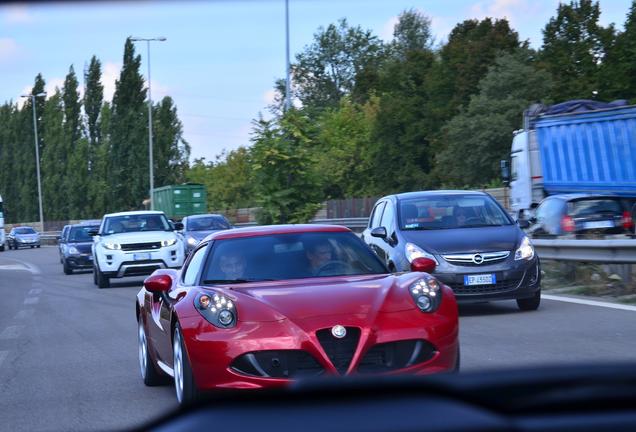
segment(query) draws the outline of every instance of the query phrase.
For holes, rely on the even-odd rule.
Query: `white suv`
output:
[[[109,214],[103,217],[99,230],[95,235],[92,247],[94,282],[100,288],[108,288],[110,284],[110,279],[128,276],[139,276],[148,275],[157,269],[168,268],[178,268],[182,266],[184,261],[184,245],[181,239],[174,230],[181,228],[172,226],[162,211],[135,211]]]

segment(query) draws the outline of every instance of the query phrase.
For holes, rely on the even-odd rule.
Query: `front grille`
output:
[[[153,264],[148,265],[129,267],[124,270],[124,276],[142,276],[151,274],[157,269],[161,268],[161,265]]]
[[[358,344],[360,336],[360,329],[356,327],[346,327],[346,336],[340,339],[333,336],[330,328],[320,330],[315,333],[323,349],[336,369],[341,374],[345,374],[350,364]]]
[[[450,263],[463,266],[479,266],[493,264],[505,260],[510,255],[510,251],[500,251],[498,252],[470,253],[471,254],[453,254],[441,255],[445,260]],[[480,256],[476,261],[474,258],[475,256]]]
[[[509,291],[516,289],[519,285],[521,279],[510,279],[488,285],[466,286],[462,283],[446,283],[453,290],[455,294],[463,295],[468,294],[484,294],[497,293]]]
[[[159,242],[151,242],[147,243],[142,243],[122,244],[121,246],[122,250],[126,251],[147,250],[153,250],[160,249],[161,247],[161,243]]]
[[[277,378],[287,378],[291,379],[316,376],[320,375],[324,372],[324,368],[307,352],[300,350],[273,350],[269,351],[260,351],[244,354],[236,358],[232,363],[231,368],[235,371],[241,374],[251,376]]]
[[[372,347],[363,357],[357,369],[359,373],[379,373],[388,372],[405,368],[430,360],[437,352],[434,346],[425,340],[405,340],[378,344]]]

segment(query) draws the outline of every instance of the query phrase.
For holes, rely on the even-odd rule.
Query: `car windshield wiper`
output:
[[[204,279],[203,284],[237,284],[254,282],[273,281],[276,279],[212,279],[210,280],[205,280]]]

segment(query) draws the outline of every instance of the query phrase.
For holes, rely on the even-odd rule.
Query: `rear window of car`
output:
[[[573,217],[601,216],[606,214],[619,215],[622,213],[622,209],[621,205],[618,201],[609,199],[591,199],[589,200],[579,200],[570,202],[568,213]]]

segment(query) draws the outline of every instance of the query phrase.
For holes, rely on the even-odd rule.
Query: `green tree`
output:
[[[146,92],[143,78],[140,73],[141,56],[136,55],[132,41],[128,37],[124,49],[123,64],[112,101],[112,115],[110,123],[110,158],[109,163],[110,185],[112,207],[122,210],[127,210],[140,208],[144,198],[148,196],[149,183],[148,176],[148,148]]]
[[[108,149],[102,138],[102,127],[104,123],[101,114],[104,108],[103,91],[103,85],[101,81],[101,62],[93,55],[84,76],[85,88],[83,102],[86,126],[85,130],[88,140],[88,167],[90,179],[87,185],[87,191],[89,206],[88,217],[101,216],[105,211],[105,204],[108,198],[107,193],[107,168]],[[108,132],[108,128],[104,129]]]
[[[352,94],[363,95],[367,93],[366,89],[372,86],[374,75],[372,71],[376,69],[383,57],[384,48],[382,42],[368,30],[364,30],[359,27],[350,27],[344,18],[336,24],[331,24],[325,29],[320,27],[314,37],[314,42],[296,56],[296,62],[293,66],[294,86],[296,95],[307,109],[318,111],[328,107],[337,107],[342,96]]]
[[[177,109],[173,101],[170,97],[164,97],[161,102],[153,107],[153,135],[154,179],[156,187],[179,183],[183,183],[186,177],[186,173],[190,152],[190,145],[183,139],[182,134],[183,129],[182,124],[177,115]]]
[[[567,4],[563,3],[559,4],[556,17],[552,17],[543,31],[543,45],[540,52],[541,66],[552,75],[554,82],[553,96],[556,101],[562,101],[570,99],[588,99],[596,97],[601,88],[601,66],[608,49],[613,43],[615,33],[613,25],[606,28],[599,24],[600,10],[599,4],[590,0],[575,0]]]
[[[532,53],[524,48],[513,54],[504,54],[496,60],[486,76],[479,82],[479,93],[472,97],[468,107],[455,117],[445,126],[443,138],[449,145],[437,156],[436,169],[445,185],[456,187],[481,187],[499,178],[499,161],[508,157],[512,140],[512,131],[519,128],[522,123],[522,112],[531,104],[549,96],[551,88],[551,82],[549,74],[536,68],[531,62]]]
[[[311,219],[320,206],[322,198],[321,187],[309,149],[313,145],[309,133],[311,123],[308,117],[293,109],[283,115],[278,124],[261,119],[255,123],[252,152],[254,182],[256,195],[262,210],[257,217],[260,224],[306,222]]]
[[[476,20],[467,20],[456,25],[451,32],[447,42],[441,49],[439,53],[440,59],[439,65],[432,72],[430,80],[430,93],[436,107],[432,114],[440,125],[458,112],[461,107],[467,105],[471,96],[477,92],[479,82],[485,75],[497,56],[502,52],[512,52],[522,45],[519,40],[518,33],[511,29],[507,20],[486,18],[480,21]]]
[[[69,152],[64,122],[64,108],[62,95],[57,88],[55,93],[46,100],[42,117],[42,121],[46,126],[42,134],[43,141],[47,143],[41,156],[42,162],[42,184],[44,200],[44,210],[47,220],[68,220],[69,201],[70,193],[66,190],[67,160]]]
[[[616,37],[615,44],[608,49],[607,55],[601,65],[600,75],[601,79],[601,93],[605,99],[630,99],[632,103],[636,103],[636,1],[633,1],[626,19],[624,27],[624,31],[619,33]]]
[[[404,10],[399,16],[397,24],[395,25],[393,34],[394,36],[392,46],[403,58],[408,51],[430,50],[432,46],[431,19],[415,9]]]

